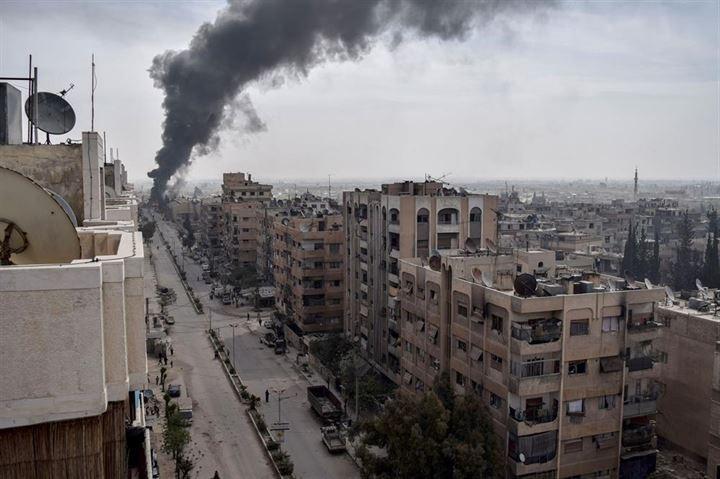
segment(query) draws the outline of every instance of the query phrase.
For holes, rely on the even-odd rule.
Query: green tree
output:
[[[192,248],[195,243],[195,234],[194,229],[190,220],[190,216],[186,214],[183,226],[185,230],[185,234],[183,235],[182,240],[183,245],[187,248]]]
[[[679,239],[676,248],[676,260],[673,265],[673,285],[675,289],[686,290],[690,290],[695,288],[695,279],[698,277],[701,270],[699,256],[693,248],[694,233],[693,229],[693,225],[687,209],[683,214],[678,226],[678,233]]]
[[[320,340],[314,341],[310,344],[309,349],[310,353],[314,356],[327,368],[336,376],[340,375],[342,371],[342,362],[352,350],[352,343],[341,333],[328,335],[328,336]]]
[[[650,260],[648,248],[648,244],[646,232],[642,227],[640,237],[637,244],[637,249],[635,263],[635,268],[633,271],[634,276],[639,279],[642,279],[648,276],[649,266]]]
[[[627,271],[634,274],[636,269],[637,249],[637,244],[635,230],[631,221],[628,227],[628,236],[625,245],[621,268],[623,273]]]
[[[650,280],[656,283],[660,283],[660,238],[659,225],[656,225],[654,229],[654,238],[652,255],[649,262],[648,269],[648,275]]]
[[[359,430],[363,434],[358,452],[363,477],[382,479],[396,478],[403,479],[461,479],[502,477],[503,469],[501,452],[484,405],[478,395],[455,396],[447,377],[442,377],[430,392],[415,395],[401,390],[393,400],[387,402],[383,411],[379,416],[360,425]],[[386,454],[378,455],[372,453],[370,447],[383,448]]]
[[[720,239],[718,236],[718,217],[716,209],[711,209],[707,214],[708,223],[707,232],[707,240],[705,253],[704,257],[703,272],[702,276],[706,286],[713,288],[720,287],[720,267],[718,247]]]

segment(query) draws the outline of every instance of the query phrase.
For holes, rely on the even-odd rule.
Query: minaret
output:
[[[636,166],[635,170],[634,179],[634,200],[637,201],[638,195],[638,170]]]

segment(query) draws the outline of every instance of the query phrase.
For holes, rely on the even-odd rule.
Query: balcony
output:
[[[651,369],[653,368],[654,360],[651,356],[647,355],[648,356],[640,356],[627,359],[627,365],[629,372],[641,371]]]
[[[391,330],[399,333],[399,329],[397,321],[395,319],[389,318],[388,321],[389,329]]]
[[[520,436],[525,435],[539,433],[557,429],[558,427],[558,417],[557,410],[543,409],[517,410],[510,407],[509,417],[512,421],[509,422],[509,430]]]
[[[548,320],[531,324],[527,323],[513,323],[511,330],[512,341],[511,346],[513,352],[520,355],[533,354],[539,354],[550,352],[558,351],[562,348],[559,340],[562,334],[561,322],[558,320]]]
[[[624,429],[622,435],[622,452],[621,456],[624,457],[641,453],[654,451],[657,447],[657,439],[655,433],[655,429],[653,425],[646,425],[629,429]]]
[[[542,433],[526,436],[518,436],[510,434],[508,445],[508,455],[509,459],[508,464],[513,474],[518,476],[549,471],[554,468],[557,449],[557,431],[550,431]]]
[[[522,396],[536,395],[559,390],[560,384],[560,359],[547,359],[543,360],[522,362],[511,361],[511,365],[509,387],[510,392]]]
[[[623,414],[623,418],[629,418],[649,415],[653,415],[657,413],[657,400],[659,395],[656,393],[649,393],[641,395],[630,396],[624,401]]]

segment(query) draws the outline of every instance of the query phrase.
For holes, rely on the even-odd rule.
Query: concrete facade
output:
[[[344,192],[342,205],[345,229],[345,308],[344,331],[349,337],[358,337],[364,356],[386,375],[399,382],[400,368],[400,357],[393,345],[398,341],[398,333],[392,325],[397,321],[394,312],[400,286],[399,269],[399,258],[426,257],[434,249],[460,249],[470,237],[477,247],[484,247],[487,241],[496,239],[496,215],[491,211],[497,207],[497,197],[490,195],[476,195],[445,188],[437,182],[383,184],[381,191],[373,190]]]
[[[448,371],[458,393],[476,393],[483,398],[506,455],[508,477],[641,477],[655,465],[656,441],[654,430],[658,381],[662,367],[657,340],[660,331],[654,319],[657,301],[664,297],[663,289],[579,292],[575,285],[585,280],[596,289],[607,280],[594,273],[557,278],[547,274],[555,265],[546,263],[550,256],[541,251],[501,254],[483,251],[472,255],[464,253],[443,255],[441,267],[434,271],[421,259],[401,259],[401,287],[398,325],[400,340],[395,344],[402,355],[401,384],[409,390],[426,390],[440,371]],[[551,296],[520,297],[512,291],[514,275],[537,267],[541,260],[548,269],[542,277],[554,292]],[[483,271],[492,288],[473,279]]]

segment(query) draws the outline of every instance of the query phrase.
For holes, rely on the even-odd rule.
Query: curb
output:
[[[169,254],[171,261],[190,303],[193,308],[198,315],[204,314],[204,312],[200,311],[195,301],[194,295],[188,290],[189,286],[186,280],[182,277],[180,269],[171,250],[169,248],[169,244],[165,238],[161,231],[159,231],[159,234],[164,246]]]

